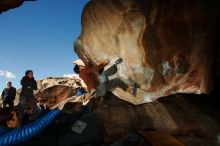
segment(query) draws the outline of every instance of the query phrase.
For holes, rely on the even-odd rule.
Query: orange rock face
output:
[[[140,85],[139,89],[140,93],[134,98],[129,98],[117,90],[113,91],[118,97],[134,104],[140,104],[153,101],[161,97],[179,93],[196,93],[194,94],[208,93],[211,91],[213,82],[212,80],[213,50],[212,41],[213,28],[215,21],[215,10],[210,7],[211,3],[199,2],[195,0],[187,1],[176,1],[170,0],[166,1],[160,0],[156,2],[150,0],[146,1],[140,0],[92,0],[85,6],[82,16],[82,32],[79,38],[75,43],[75,50],[81,59],[87,64],[97,64],[106,59],[112,60],[120,56],[124,61],[119,67],[118,77],[122,78],[130,87],[134,82]]]

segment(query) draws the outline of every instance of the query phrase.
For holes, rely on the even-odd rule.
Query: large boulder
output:
[[[212,90],[213,84],[212,72],[213,64],[213,32],[218,15],[217,11],[218,1],[209,1],[186,0],[180,1],[170,0],[166,1],[160,0],[156,1],[150,0],[97,0],[91,0],[85,7],[82,16],[82,31],[80,36],[75,43],[75,50],[81,59],[88,65],[95,65],[107,59],[112,60],[118,57],[123,58],[124,62],[120,65],[118,75],[121,78],[131,87],[135,82],[140,86],[137,97],[131,98],[121,91],[117,89],[113,91],[118,97],[134,104],[139,104],[151,102],[161,97],[179,93],[196,93],[194,94],[208,93]]]
[[[133,105],[129,103],[119,99],[113,95],[109,94],[106,98],[101,101],[96,100],[92,100],[92,107],[94,107],[94,110],[97,115],[100,124],[104,139],[107,142],[111,142],[132,132],[137,130],[144,129],[150,131],[162,131],[178,137],[187,143],[186,146],[191,145],[198,140],[199,145],[203,145],[202,141],[203,142],[208,140],[210,144],[215,142],[214,146],[220,145],[216,139],[218,137],[220,130],[220,118],[219,116],[220,112],[218,104],[216,104],[217,100],[213,97],[204,96],[196,95],[173,95],[165,98],[161,98],[154,102],[144,104],[140,105]],[[213,140],[211,143],[209,140]]]

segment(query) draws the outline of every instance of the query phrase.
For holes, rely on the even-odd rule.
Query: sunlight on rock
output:
[[[82,31],[80,37],[75,43],[75,50],[81,59],[87,64],[97,64],[106,59],[111,60],[120,56],[124,61],[122,66],[119,70],[119,77],[124,78],[130,87],[135,83],[141,86],[137,91],[139,96],[133,100],[128,101],[134,104],[140,104],[154,101],[161,97],[179,93],[192,93],[199,94],[203,93],[208,94],[212,89],[213,83],[212,72],[213,48],[210,37],[215,19],[209,16],[213,12],[207,13],[202,9],[206,7],[204,3],[190,2],[185,1],[179,4],[179,1],[170,1],[167,3],[160,1],[162,4],[144,2],[140,1],[128,0],[126,2],[110,0],[106,1],[98,0],[93,0],[88,3],[85,8],[82,15]],[[118,93],[121,99],[127,100],[123,93]],[[186,5],[194,11],[186,11],[185,8]]]

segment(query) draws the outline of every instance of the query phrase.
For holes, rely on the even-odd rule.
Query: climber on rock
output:
[[[3,102],[3,108],[5,109],[8,104],[11,110],[14,108],[14,102],[16,95],[16,87],[15,89],[12,85],[12,82],[8,82],[7,84],[7,88],[4,89],[1,96],[2,96]]]
[[[82,60],[77,60],[73,63],[75,64],[74,71],[75,73],[79,74],[79,78],[80,76],[84,81],[87,86],[89,91],[93,90],[90,95],[95,94],[96,97],[101,97],[105,96],[107,92],[112,90],[113,89],[118,87],[124,89],[122,90],[127,91],[132,94],[133,94],[133,89],[129,87],[126,83],[124,83],[121,79],[117,78],[110,80],[109,81],[109,76],[112,76],[117,73],[118,69],[117,65],[123,62],[123,61],[120,57],[119,59],[115,61],[114,65],[113,65],[104,71],[99,75],[100,80],[97,83],[96,77],[97,79],[96,74],[108,64],[109,62],[108,60],[103,62],[100,64],[94,67],[86,67]]]
[[[33,111],[33,119],[36,119],[40,113],[40,110],[38,106],[37,105],[36,98],[35,100],[33,91],[36,90],[37,90],[37,83],[33,76],[33,72],[32,70],[28,70],[28,72],[27,70],[24,77],[23,77],[21,81],[22,89],[20,96],[19,105],[19,116],[22,120],[24,117],[25,111],[25,107],[27,104],[28,103],[31,107]]]

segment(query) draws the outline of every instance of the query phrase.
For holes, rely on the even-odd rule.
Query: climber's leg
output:
[[[109,81],[107,80],[106,82],[100,83],[96,90],[96,97],[101,97],[106,95],[107,91],[107,85]]]
[[[97,86],[96,95],[98,97],[104,96],[107,92],[108,90],[107,91],[107,87],[109,83],[108,75],[109,76],[113,75],[118,71],[117,66],[115,63],[114,65],[107,69],[108,70],[103,71],[103,72],[100,77],[100,83],[98,87]]]
[[[109,91],[115,88],[117,88],[117,87],[122,89],[127,92],[131,94],[135,97],[137,94],[137,90],[138,86],[135,84],[134,86],[130,87],[123,81],[121,79],[117,78],[116,79],[110,80],[108,83],[107,89],[105,90]]]
[[[117,66],[116,64],[112,65],[111,67],[104,71],[103,72],[101,75],[103,75],[107,77],[110,76],[114,75],[117,71],[118,71]]]
[[[25,111],[24,113],[25,110],[25,106],[27,101],[27,98],[23,96],[21,96],[19,100],[19,107],[18,105],[19,109],[19,118],[22,119],[24,118]]]
[[[119,78],[115,78],[115,79],[109,81],[108,83],[107,90],[109,91],[113,89],[118,87],[124,90],[125,91],[129,88],[127,84],[120,79]]]
[[[109,81],[108,76],[114,75],[117,71],[117,66],[115,63],[114,65],[107,69],[108,70],[103,71],[103,72],[100,76],[100,83],[96,90],[96,96],[99,97],[104,96],[106,94],[107,90],[107,86]]]
[[[102,77],[102,75],[106,77],[114,75],[118,70],[117,65],[123,62],[123,61],[120,57],[119,59],[115,61],[115,64],[111,66],[111,67],[104,71],[103,72],[101,75]]]
[[[100,84],[97,89],[96,92],[96,96],[99,97],[105,96],[107,92],[112,90],[113,89],[118,87],[124,90],[125,91],[129,88],[127,84],[122,81],[121,79],[117,78],[114,79],[109,81],[103,82],[105,83],[100,83]]]
[[[37,105],[36,101],[34,97],[30,97],[29,96],[28,101],[30,105],[33,110],[33,114],[34,118],[36,118],[40,115],[40,111],[41,112],[39,107]]]
[[[105,96],[107,92],[116,87],[119,87],[123,89],[124,90],[126,90],[128,87],[124,82],[119,79],[114,79],[110,81],[109,80],[108,76],[112,76],[113,75],[118,71],[117,64],[119,64],[123,61],[120,57],[118,60],[116,60],[115,64],[111,66],[111,67],[104,71],[103,72],[100,77],[100,83],[98,87],[97,88],[96,92],[96,96],[99,97]]]

